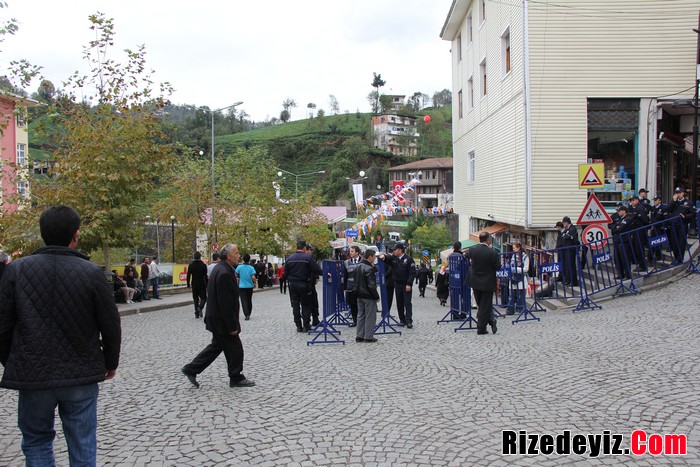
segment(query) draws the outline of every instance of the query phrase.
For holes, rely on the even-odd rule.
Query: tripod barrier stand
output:
[[[527,306],[525,295],[529,284],[528,276],[530,269],[530,255],[522,251],[513,251],[515,252],[501,253],[502,259],[502,263],[509,266],[508,270],[507,278],[501,278],[501,287],[506,280],[505,286],[508,287],[509,302],[508,307],[513,309],[513,314],[517,311],[517,317],[510,322],[513,324],[530,321],[540,321]]]
[[[458,298],[455,304],[451,304],[451,308],[454,307],[458,312],[460,317],[465,316],[460,320],[462,324],[453,330],[456,332],[462,330],[477,330],[477,320],[472,316],[471,299],[471,289],[468,281],[470,270],[470,263],[468,259],[461,255],[448,257],[450,270],[450,294],[455,293]],[[453,270],[457,274],[453,279]]]
[[[448,311],[441,319],[437,321],[437,324],[455,322],[463,322],[466,318],[463,305],[464,295],[464,287],[466,279],[464,271],[466,260],[462,254],[458,253],[451,253],[448,258],[448,267],[446,271],[448,283],[450,306]]]
[[[388,304],[388,296],[386,286],[385,268],[384,261],[380,258],[377,257],[377,283],[380,289],[381,303],[381,320],[375,325],[374,334],[383,334],[385,335],[392,334],[402,335],[402,332],[397,329],[404,326],[391,316]]]
[[[324,344],[341,343],[345,346],[345,341],[340,338],[340,331],[336,330],[331,323],[331,319],[339,313],[338,298],[338,288],[341,284],[342,272],[342,262],[336,261],[325,260],[322,262],[323,278],[323,317],[319,324],[312,330],[308,332],[309,335],[315,334],[312,340],[307,341],[307,346],[315,344]]]

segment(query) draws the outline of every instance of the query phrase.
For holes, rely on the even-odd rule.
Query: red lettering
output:
[[[680,434],[667,434],[664,438],[664,446],[665,454],[670,455],[687,455],[687,436]]]
[[[650,434],[648,441],[648,450],[650,454],[656,456],[662,453],[664,448],[663,438],[657,434]]]
[[[646,446],[647,434],[642,430],[635,430],[631,436],[631,450],[632,454],[639,456],[644,455],[646,451]]]

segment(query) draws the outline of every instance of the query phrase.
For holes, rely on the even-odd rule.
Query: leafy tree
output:
[[[451,91],[447,89],[443,89],[442,91],[435,92],[432,99],[433,103],[432,103],[434,107],[443,107],[451,105],[452,99],[452,95]]]
[[[429,112],[430,121],[426,122],[420,117],[417,122],[417,129],[421,136],[418,141],[419,147],[419,155],[423,157],[450,157],[453,151],[452,146],[451,119],[451,106],[447,106]]]
[[[56,89],[54,85],[51,81],[43,79],[40,83],[36,93],[32,95],[32,98],[44,103],[49,103],[53,100],[56,95]]]
[[[291,108],[296,107],[297,107],[295,100],[288,97],[284,100],[282,104],[284,110],[285,112],[286,110],[289,115],[289,117],[285,120],[281,118],[284,122],[288,121],[291,117]]]
[[[166,103],[164,96],[172,93],[169,83],[162,83],[157,96],[152,89],[151,73],[146,73],[145,47],[141,46],[135,51],[126,49],[126,63],[120,63],[108,57],[115,36],[113,20],[99,13],[88,17],[96,38],[83,50],[90,69],[89,74],[83,75],[76,71],[67,81],[68,94],[54,102],[50,111],[61,127],[60,145],[55,152],[56,163],[51,179],[34,189],[38,209],[43,209],[46,205],[62,203],[73,205],[83,217],[81,229],[81,245],[87,252],[101,247],[107,269],[110,265],[110,248],[131,244],[134,236],[134,222],[145,216],[140,207],[154,188],[154,183],[170,164],[174,157],[175,147],[166,143],[159,114]],[[86,101],[79,101],[77,96],[85,96]]]
[[[414,112],[418,112],[422,108],[423,104],[428,98],[428,96],[420,92],[415,92],[412,96],[408,98],[407,106],[411,108]]]
[[[379,97],[379,100],[381,113],[387,113],[391,111],[392,104],[392,100],[391,96],[383,94]]]
[[[447,248],[452,242],[451,236],[448,229],[444,224],[440,223],[441,224],[426,225],[422,225],[416,228],[412,240],[413,245],[422,249],[428,249],[430,256],[436,257],[440,251]]]
[[[339,112],[339,104],[337,99],[334,95],[330,94],[329,97],[329,106],[333,115],[337,115]]]
[[[286,110],[281,111],[279,120],[280,120],[284,123],[288,122],[291,116],[289,111],[285,109]]]
[[[312,103],[308,103],[307,106],[307,107],[309,110],[309,118],[313,118],[313,112],[316,107],[316,104]]]
[[[373,106],[373,113],[377,114],[379,111],[379,104],[380,106],[379,97],[379,88],[384,86],[386,83],[386,81],[381,79],[381,75],[374,72],[373,75],[373,80],[371,86],[375,88],[374,96],[375,100]]]
[[[418,227],[425,226],[430,226],[435,222],[421,213],[419,213],[414,216],[408,220],[408,225],[404,228],[402,232],[402,236],[407,240],[412,240],[414,233]]]

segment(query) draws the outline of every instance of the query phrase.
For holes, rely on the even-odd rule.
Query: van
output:
[[[388,236],[389,240],[396,242],[401,242],[401,236],[399,232],[388,232]]]

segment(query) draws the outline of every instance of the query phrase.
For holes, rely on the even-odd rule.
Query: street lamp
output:
[[[172,262],[175,263],[175,230],[174,228],[175,216],[173,215],[170,216],[171,223],[171,227],[172,247]]]
[[[277,176],[282,177],[284,172],[285,173],[291,175],[295,177],[295,198],[299,199],[298,198],[298,181],[299,177],[307,175],[320,174],[324,174],[325,170],[316,171],[314,172],[310,172],[299,174],[295,174],[291,172],[282,169],[278,169]]]
[[[159,218],[157,217],[155,218],[156,228],[156,244],[157,242],[156,254],[159,258],[160,257],[160,253],[159,232]],[[151,222],[150,221],[152,216],[148,215],[146,217],[147,221]]]
[[[215,134],[214,121],[214,117],[215,113],[232,108],[234,108],[244,103],[240,101],[231,105],[214,110],[211,111],[211,188],[212,192],[211,207],[211,221],[215,234],[215,242],[218,242],[218,232],[216,228],[215,219],[215,157],[214,138]]]

